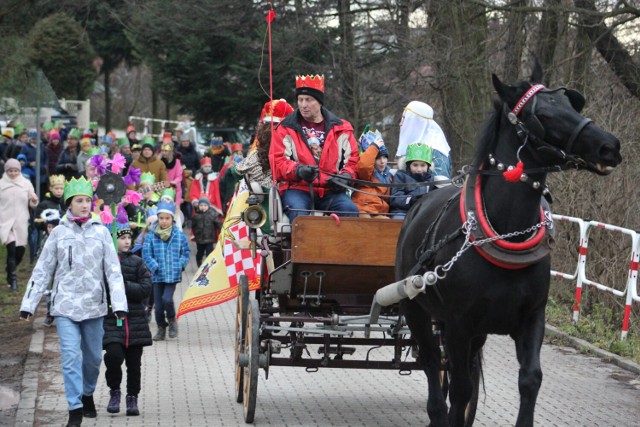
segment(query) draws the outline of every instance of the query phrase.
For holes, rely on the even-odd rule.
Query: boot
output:
[[[153,338],[154,341],[160,341],[165,340],[166,334],[166,328],[162,327],[159,326],[156,334]]]
[[[97,413],[95,405],[93,398],[93,395],[89,396],[82,395],[82,399],[83,407],[83,416],[87,418],[95,418],[97,417]]]
[[[169,320],[168,325],[168,334],[169,338],[176,338],[178,334],[178,330],[176,321],[174,320]]]
[[[121,392],[118,388],[114,390],[110,390],[110,399],[107,408],[107,412],[112,413],[119,413],[120,411]]]
[[[137,396],[130,395],[126,395],[126,403],[127,407],[126,414],[128,416],[138,416],[140,413],[137,404]]]
[[[15,258],[8,258],[6,266],[7,277],[7,281],[8,285],[12,291],[17,291],[17,280],[16,269],[17,267]]]
[[[69,411],[69,420],[66,426],[67,427],[80,427],[83,419],[83,408],[79,408]]]

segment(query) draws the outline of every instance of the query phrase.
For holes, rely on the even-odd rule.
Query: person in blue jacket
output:
[[[173,299],[177,283],[182,280],[182,273],[188,264],[190,255],[190,250],[186,236],[175,224],[174,220],[175,212],[175,203],[167,201],[160,201],[157,205],[157,222],[151,226],[145,239],[142,254],[142,258],[152,273],[155,318],[158,328],[153,340],[157,341],[164,340],[168,329],[169,338],[176,338],[178,334],[176,319],[176,312]]]
[[[398,170],[394,178],[394,184],[410,184],[415,183],[415,186],[400,186],[392,188],[390,204],[390,213],[394,219],[404,219],[406,213],[409,209],[418,199],[429,191],[430,187],[426,185],[418,185],[420,183],[433,181],[433,176],[430,170],[432,162],[432,148],[423,143],[415,143],[407,146],[406,165],[406,169]]]

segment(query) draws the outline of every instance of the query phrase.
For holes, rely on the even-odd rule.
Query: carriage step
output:
[[[356,348],[354,347],[345,347],[343,346],[339,348],[341,354],[351,355],[355,352]],[[329,349],[329,354],[338,354],[338,346],[330,346]],[[324,354],[325,352],[325,347],[319,347],[318,349],[318,353],[320,354]]]

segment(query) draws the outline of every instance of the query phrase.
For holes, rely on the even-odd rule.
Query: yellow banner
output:
[[[244,179],[241,183],[232,200],[220,233],[218,241],[214,249],[204,261],[190,282],[177,311],[177,318],[189,312],[216,305],[227,301],[237,296],[237,287],[239,276],[244,273],[248,276],[250,290],[258,290],[260,283],[260,265],[261,261],[259,253],[255,259],[251,258],[251,252],[247,248],[249,243],[248,228],[241,218],[241,214],[248,205],[246,201],[249,195]]]

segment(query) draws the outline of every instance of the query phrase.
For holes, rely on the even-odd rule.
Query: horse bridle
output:
[[[587,165],[582,158],[572,154],[573,147],[577,138],[584,128],[593,121],[585,116],[573,130],[564,148],[561,149],[545,141],[545,129],[536,114],[537,97],[535,95],[539,92],[552,93],[563,90],[577,112],[584,104],[584,98],[576,91],[562,87],[552,90],[546,90],[545,86],[541,84],[537,84],[531,86],[511,110],[505,102],[504,104],[504,111],[509,122],[516,127],[516,133],[525,143],[529,139],[536,144],[535,150],[530,150],[535,157],[538,157],[536,151],[547,151],[559,158],[568,161],[565,168],[568,168],[570,164],[577,168]],[[524,109],[532,100],[530,114],[524,122],[518,117]],[[580,105],[580,108],[576,108],[576,104]]]

